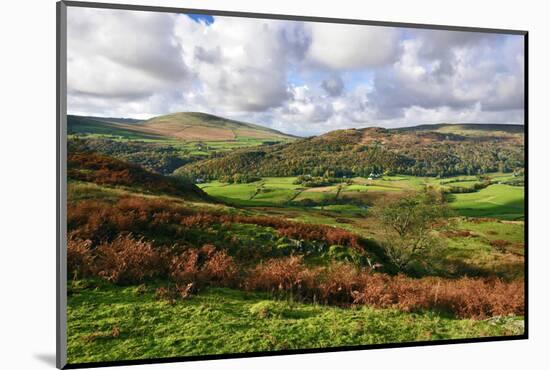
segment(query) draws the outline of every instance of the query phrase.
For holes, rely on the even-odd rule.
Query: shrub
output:
[[[311,225],[293,222],[288,222],[288,223],[277,228],[279,235],[295,239],[314,240],[322,241],[328,244],[328,245],[335,244],[345,245],[357,249],[361,249],[357,236],[345,230],[323,225]]]
[[[176,283],[175,288],[157,289],[156,296],[160,299],[166,299],[172,302],[179,298],[186,298],[202,285],[227,286],[240,286],[248,290],[258,290],[274,292],[309,301],[320,301],[324,303],[341,305],[360,304],[382,308],[394,308],[406,311],[432,310],[452,313],[458,317],[479,319],[491,316],[524,315],[524,294],[523,281],[504,282],[498,279],[482,279],[464,278],[452,280],[435,277],[415,279],[401,275],[393,276],[358,268],[350,263],[334,261],[323,267],[309,267],[304,264],[301,255],[270,259],[251,268],[242,275],[232,257],[212,245],[205,245],[200,248],[190,248],[179,254],[168,248],[156,251],[149,242],[135,238],[130,234],[121,234],[112,241],[103,242],[94,249],[88,240],[79,239],[73,235],[69,238],[67,258],[69,271],[75,278],[94,274],[114,283],[122,284],[139,283],[154,276],[169,277]],[[337,246],[331,250],[336,253],[341,248]]]
[[[325,245],[339,244],[363,251],[357,236],[345,230],[329,226],[308,224],[289,221],[281,218],[271,217],[234,215],[222,214],[214,212],[199,212],[176,204],[168,200],[137,197],[125,197],[113,202],[94,200],[82,200],[70,203],[68,207],[68,229],[81,239],[90,239],[94,245],[107,241],[111,241],[121,233],[130,233],[141,236],[154,237],[155,241],[181,238],[189,242],[188,237],[194,234],[187,232],[205,228],[211,225],[224,225],[229,228],[233,223],[250,224],[274,228],[280,236],[298,240],[317,241]]]
[[[498,251],[503,253],[507,251],[506,247],[510,246],[512,243],[506,240],[498,239],[497,239],[489,242],[491,246],[495,248]]]
[[[219,222],[232,222],[239,223],[254,224],[262,226],[275,228],[280,236],[295,239],[312,240],[323,241],[329,245],[334,244],[342,244],[357,249],[361,249],[358,236],[348,231],[331,226],[307,224],[299,222],[289,221],[282,218],[269,217],[265,216],[239,216],[241,215],[231,216],[225,215],[220,217]]]
[[[366,257],[358,252],[354,249],[349,248],[339,245],[333,245],[328,248],[327,255],[330,258],[334,260],[339,261],[354,263],[356,265],[362,265],[366,264]]]
[[[231,286],[235,282],[238,272],[238,268],[232,257],[228,255],[225,251],[214,251],[209,257],[202,266],[201,273],[201,279],[224,286]]]
[[[505,283],[497,279],[479,279],[463,278],[456,280],[448,280],[434,277],[419,279],[413,279],[402,276],[391,277],[380,274],[364,275],[364,290],[352,292],[354,303],[384,308],[391,307],[406,311],[435,310],[453,313],[460,318],[475,318],[480,319],[488,317],[513,314],[524,315],[524,291],[522,282]]]
[[[141,283],[144,279],[152,277],[160,270],[160,263],[159,254],[153,249],[152,244],[141,239],[134,239],[131,234],[118,235],[119,236],[111,242],[105,242],[99,245],[96,250],[97,257],[95,267],[97,275],[109,281],[120,284],[124,284]]]
[[[379,308],[394,308],[406,311],[432,310],[451,313],[458,317],[480,319],[493,316],[524,315],[524,295],[523,282],[518,281],[507,283],[497,279],[479,279],[463,278],[454,280],[435,277],[415,279],[401,275],[395,276],[377,273],[364,269],[359,269],[349,263],[335,262],[326,267],[309,268],[304,265],[301,257],[291,257],[269,260],[249,270],[244,283],[244,289],[268,291],[282,293],[310,301],[319,298],[322,303],[339,305],[362,304]]]
[[[180,220],[181,225],[185,226],[189,228],[195,228],[208,226],[214,223],[219,223],[222,219],[218,219],[216,216],[204,213],[198,213],[200,214],[191,215],[184,217]]]
[[[195,283],[201,285],[214,284],[218,286],[233,286],[239,273],[238,268],[232,257],[228,255],[225,251],[220,251],[211,245],[205,245],[199,249],[188,249],[181,254],[172,258],[169,268],[169,276],[178,283],[182,284]]]
[[[317,278],[319,269],[308,269],[303,265],[302,256],[290,256],[290,257],[271,259],[252,268],[249,272],[244,284],[247,289],[285,292],[300,296],[312,295],[315,291]]]
[[[187,283],[197,281],[198,279],[199,268],[198,263],[199,257],[199,253],[197,249],[190,249],[178,256],[173,257],[170,263],[169,271],[169,275],[171,279],[177,282],[182,283]]]
[[[338,262],[340,263],[333,263],[321,273],[322,280],[319,285],[320,295],[321,300],[326,303],[348,304],[352,303],[352,292],[360,288],[359,272],[356,267],[348,263]]]
[[[359,247],[358,240],[357,236],[347,231],[342,229],[332,228],[327,228],[325,231],[325,236],[324,238],[327,243],[330,244],[346,245],[350,247],[357,248]]]
[[[94,244],[112,240],[121,233],[132,233],[136,235],[147,233],[164,234],[173,235],[174,229],[173,224],[178,224],[183,216],[192,213],[188,209],[175,205],[170,201],[158,199],[150,199],[138,197],[126,197],[118,200],[114,204],[106,201],[84,200],[69,204],[68,211],[68,228],[75,235],[83,239],[90,239]]]
[[[70,236],[68,240],[67,249],[67,273],[75,279],[89,276],[92,272],[93,257],[91,247],[92,241],[80,239]]]

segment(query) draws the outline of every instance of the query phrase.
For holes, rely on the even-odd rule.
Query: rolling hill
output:
[[[136,125],[142,122],[137,120],[132,122],[127,121],[125,122],[120,119],[116,119],[99,117],[89,117],[68,115],[67,120],[67,134],[72,135],[95,137],[118,137],[130,140],[135,140],[156,139],[161,140],[165,138],[158,135],[153,135],[141,132],[138,126]]]
[[[188,112],[186,113],[176,113],[153,118],[144,122],[140,125],[140,129],[144,132],[169,136],[185,140],[235,140],[242,137],[260,139],[291,139],[295,137],[258,125],[236,121],[208,114],[195,112]]]
[[[184,112],[165,115],[142,121],[127,119],[96,117],[68,116],[68,134],[95,135],[105,135],[118,136],[130,139],[174,139],[184,141],[234,141],[242,139],[253,139],[279,141],[285,141],[295,139],[295,137],[263,126],[241,122],[203,113],[193,112]]]
[[[461,135],[471,137],[505,137],[509,138],[518,134],[523,135],[524,131],[524,126],[515,124],[485,124],[463,123],[459,124],[441,123],[443,124],[423,125],[394,129],[394,131],[402,132],[406,132],[410,131],[415,132],[430,131],[439,133]]]
[[[421,176],[447,176],[465,174],[478,174],[496,171],[511,171],[522,168],[524,164],[524,140],[523,125],[474,125],[470,124],[452,125],[441,125],[388,129],[374,127],[359,129],[338,130],[319,136],[276,145],[239,149],[222,156],[188,164],[175,171],[176,174],[184,174],[207,179],[214,179],[227,175],[238,173],[261,176],[293,176],[307,174],[315,176],[321,176],[327,173],[332,176],[367,176],[372,172],[384,172],[406,174]]]
[[[109,186],[126,187],[146,193],[171,195],[190,200],[209,200],[208,195],[195,185],[177,178],[164,176],[146,171],[139,166],[121,161],[111,157],[88,151],[79,151],[71,150],[68,155],[67,162],[68,166],[67,171],[67,176],[70,181],[77,181]]]

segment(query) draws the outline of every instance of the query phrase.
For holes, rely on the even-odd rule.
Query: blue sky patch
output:
[[[214,17],[210,15],[200,14],[185,14],[189,17],[195,21],[199,23],[203,22],[204,23],[208,25],[214,23]]]

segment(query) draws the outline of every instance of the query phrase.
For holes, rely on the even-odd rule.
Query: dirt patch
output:
[[[332,192],[337,190],[337,187],[335,186],[325,186],[321,187],[309,188],[308,189],[304,191],[304,193],[313,192],[313,193],[318,192]]]
[[[457,237],[463,237],[461,238],[469,237],[477,237],[478,235],[467,230],[452,230],[448,231],[445,231],[441,232],[441,235],[452,238]]]

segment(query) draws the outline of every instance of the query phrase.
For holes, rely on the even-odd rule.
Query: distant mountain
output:
[[[143,121],[124,119],[96,117],[68,116],[68,132],[74,134],[83,134],[116,135],[135,139],[144,138],[165,138],[178,139],[184,141],[229,141],[249,138],[266,140],[283,141],[295,139],[295,137],[263,126],[241,122],[203,113],[193,112],[183,112],[160,116]]]
[[[176,174],[184,174],[207,179],[213,179],[237,173],[261,176],[293,176],[305,174],[321,176],[327,173],[332,176],[366,176],[373,171],[416,175],[421,176],[446,176],[462,174],[478,174],[496,171],[510,171],[522,168],[524,164],[524,141],[523,125],[505,125],[443,124],[391,129],[374,127],[359,129],[337,130],[320,136],[303,139],[288,143],[235,150],[217,158],[212,158],[186,165],[175,171]]]

